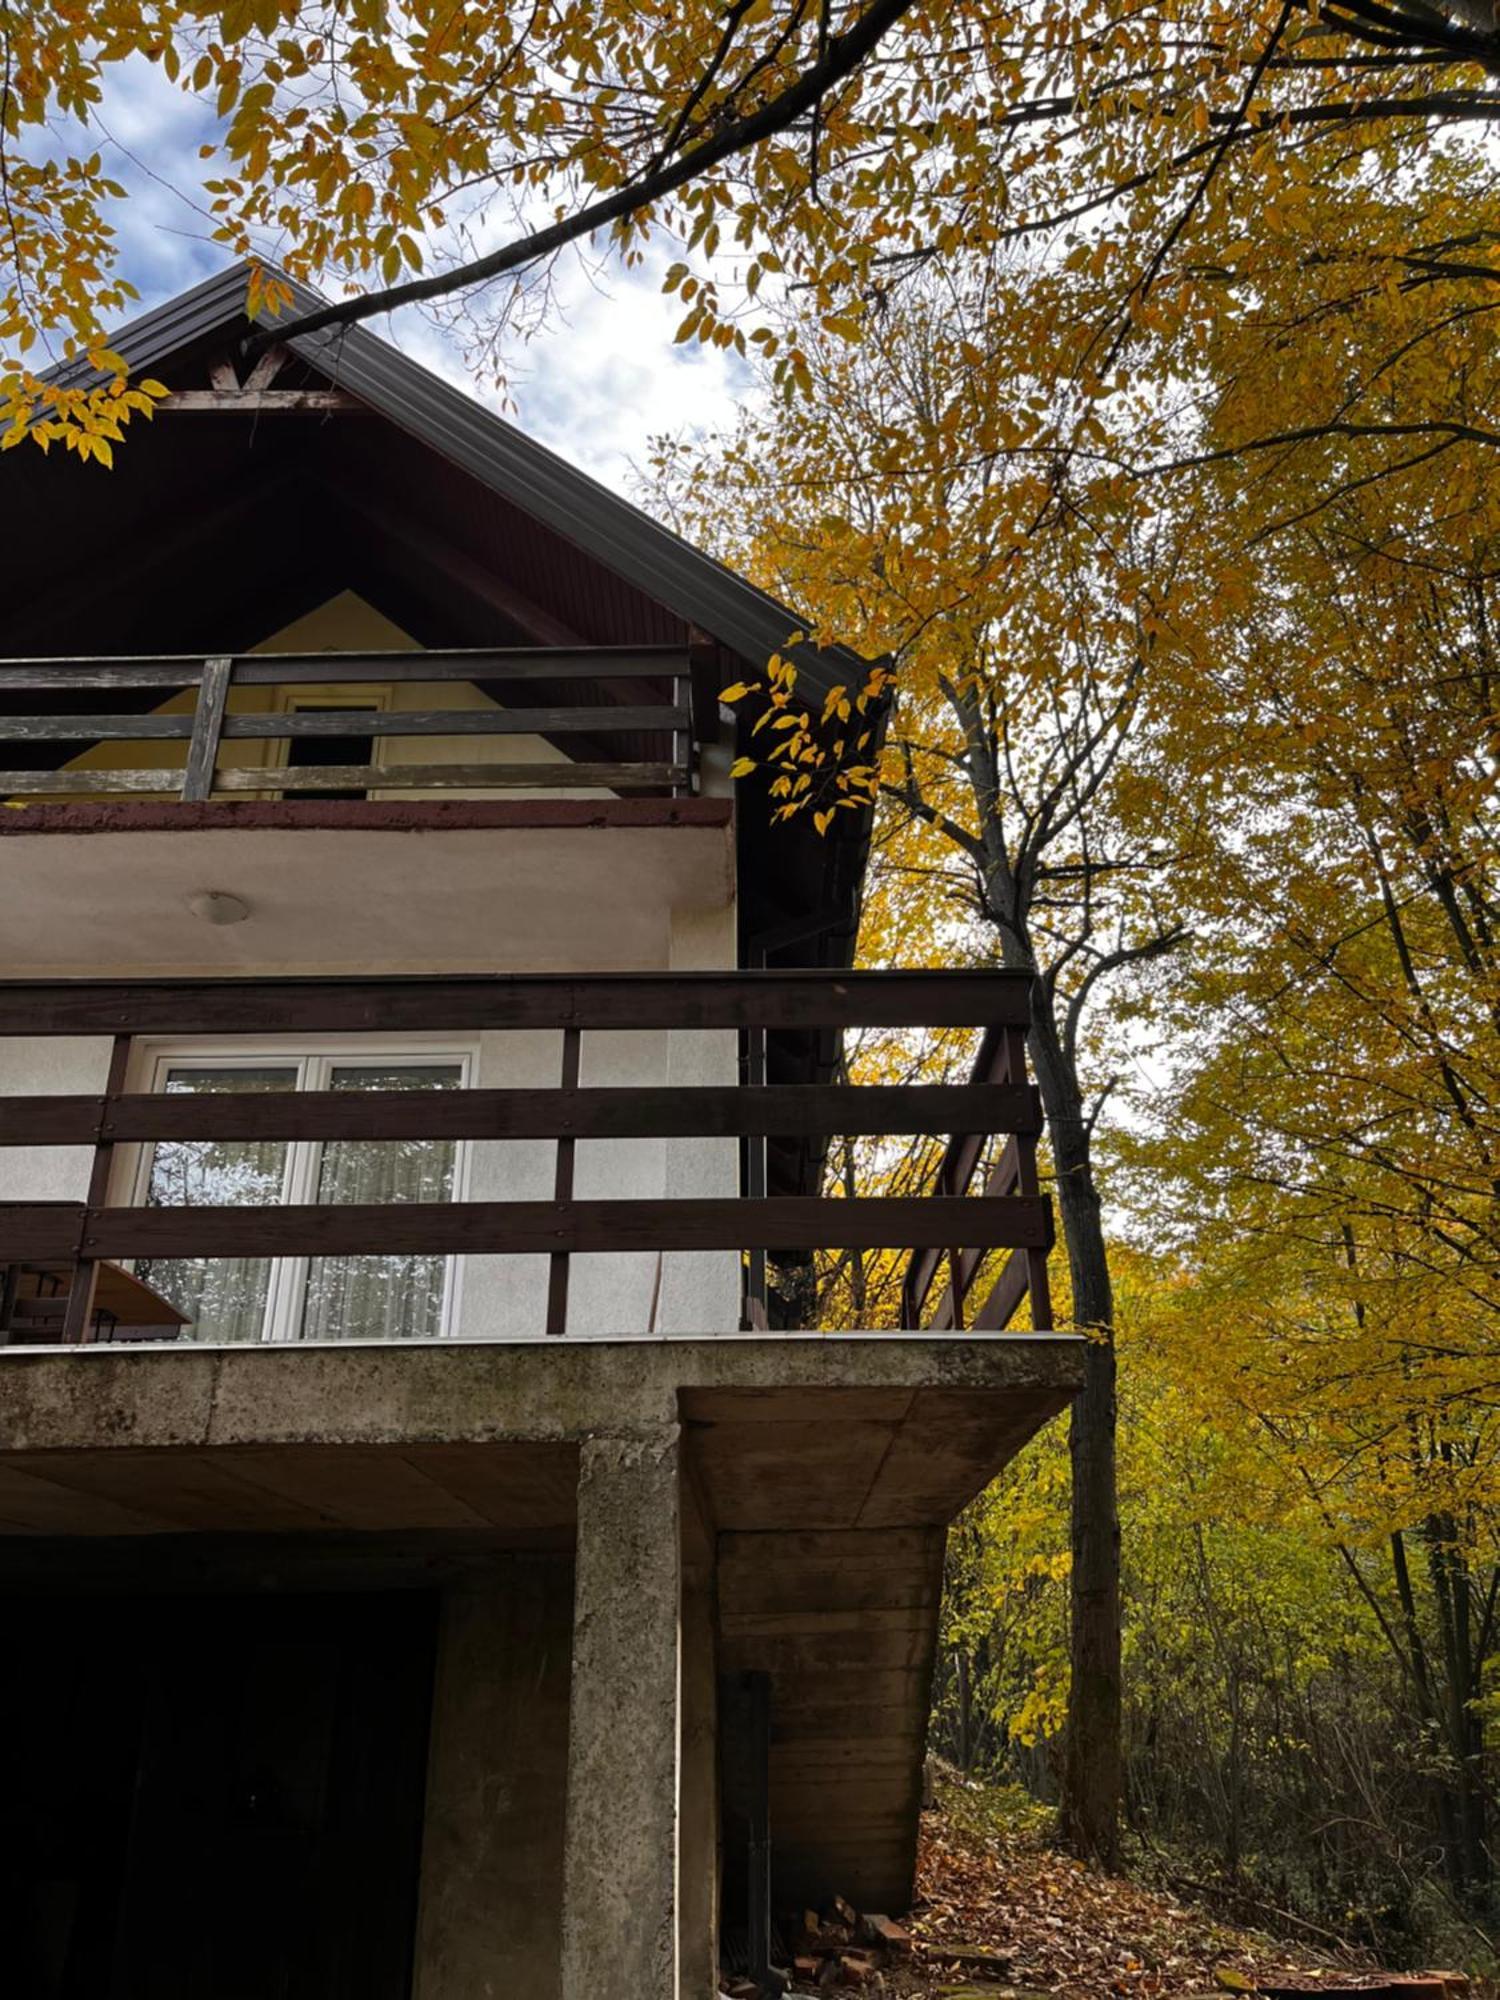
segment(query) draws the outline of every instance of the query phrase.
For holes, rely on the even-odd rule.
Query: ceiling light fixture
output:
[[[231,893],[217,890],[203,890],[188,897],[188,909],[199,919],[218,928],[244,922],[251,914],[250,905],[242,898]]]

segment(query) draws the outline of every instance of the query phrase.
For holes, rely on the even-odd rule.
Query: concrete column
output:
[[[669,1425],[642,1437],[589,1439],[580,1454],[564,1881],[562,2000],[677,2000],[678,1668],[681,1570],[678,1426]]]
[[[697,1481],[688,1470],[682,1481],[682,1548],[683,1552],[680,1686],[681,1690],[678,1919],[680,2000],[711,2000],[716,1991],[719,1873],[719,1811],[717,1746],[716,1535]]]

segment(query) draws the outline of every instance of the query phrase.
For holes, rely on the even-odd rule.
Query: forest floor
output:
[[[938,1807],[923,1815],[916,1904],[907,1925],[914,1947],[905,1966],[884,1973],[884,1992],[909,2000],[1000,2000],[1046,1994],[1073,2000],[1175,2000],[1182,1995],[1247,1993],[1259,1987],[1343,1985],[1370,1974],[1373,1962],[1354,1953],[1234,1927],[1198,1904],[1137,1882],[1093,1873],[1050,1846],[1040,1816],[1007,1813],[990,1792],[958,1782],[941,1785]]]

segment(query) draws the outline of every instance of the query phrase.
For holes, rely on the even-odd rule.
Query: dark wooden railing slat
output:
[[[158,659],[87,659],[74,662],[51,659],[0,659],[0,689],[36,690],[83,689],[106,690],[146,688],[183,689],[200,684],[206,662],[201,656]]]
[[[139,714],[111,714],[107,713],[12,715],[0,717],[0,737],[18,741],[49,740],[72,742],[147,740],[183,741],[192,738],[195,718],[191,712],[165,714],[146,712]],[[180,774],[176,769],[163,772],[175,782]]]
[[[667,792],[683,785],[689,773],[679,764],[539,764],[299,764],[290,770],[247,770],[219,767],[213,792],[636,792]],[[160,792],[175,795],[183,773],[175,766],[159,766],[154,770],[0,770],[0,798],[88,798]]]
[[[369,791],[506,790],[557,791],[661,791],[681,788],[689,776],[686,768],[665,763],[586,763],[538,761],[517,764],[344,766],[269,768],[219,767],[214,791],[290,794],[305,790]],[[176,795],[182,778],[181,767],[165,766],[156,768],[0,771],[0,797],[43,796],[60,798],[152,794]]]
[[[540,761],[509,764],[391,764],[380,766],[304,766],[267,771],[233,767],[221,768],[216,779],[216,791],[269,791],[288,794],[303,790],[375,791],[490,790],[572,791],[585,790],[663,790],[678,787],[688,775],[682,766],[653,762],[587,763]]]
[[[525,649],[514,652],[457,650],[358,655],[256,655],[238,664],[236,678],[241,685],[333,685],[345,682],[417,684],[449,682],[488,683],[513,682],[647,680],[668,677],[678,670],[684,657],[682,648],[603,648],[593,649]]]
[[[0,1203],[0,1261],[15,1260],[42,1264],[73,1263],[80,1254],[87,1208],[84,1202],[48,1201]]]
[[[0,1035],[171,1034],[303,1032],[458,1032],[484,1029],[561,1028],[624,1030],[856,1027],[956,1028],[1030,1017],[1027,976],[997,971],[932,972],[737,972],[285,978],[0,981]]]
[[[228,659],[206,661],[197,713],[0,715],[0,737],[16,740],[102,741],[194,739],[200,717],[209,725],[213,714],[204,712],[212,694],[217,694],[222,738],[238,740],[294,739],[349,735],[351,724],[348,710],[301,710],[223,716],[222,693],[233,664]],[[372,736],[483,735],[542,735],[685,730],[691,717],[687,705],[564,706],[435,710],[359,710],[359,734]]]
[[[245,655],[235,659],[235,680],[238,685],[331,685],[346,681],[420,683],[424,682],[651,678],[680,672],[688,651],[683,647],[623,647],[588,648],[450,649],[427,651]],[[149,687],[182,688],[199,684],[206,661],[195,655],[125,658],[0,658],[0,688],[49,689]]]
[[[456,1139],[624,1139],[650,1137],[810,1137],[947,1134],[956,1130],[1010,1131],[1038,1125],[1039,1105],[1031,1087],[936,1085],[647,1086],[574,1088],[478,1088],[455,1092],[384,1092],[152,1093],[117,1097],[56,1095],[0,1098],[0,1146],[96,1144],[101,1137],[116,1141]]]
[[[216,1258],[342,1255],[595,1253],[737,1250],[754,1244],[779,1252],[833,1248],[898,1249],[972,1239],[983,1248],[1046,1249],[1051,1239],[1051,1206],[1044,1200],[1017,1197],[1003,1204],[937,1197],[859,1197],[847,1200],[784,1196],[753,1198],[707,1198],[314,1205],[73,1208],[82,1233],[69,1236],[67,1222],[50,1220],[43,1233],[51,1243],[76,1243],[85,1258]],[[0,1203],[0,1258],[37,1257],[36,1205]]]

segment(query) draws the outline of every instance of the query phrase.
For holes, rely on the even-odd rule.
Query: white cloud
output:
[[[661,292],[661,275],[670,259],[665,251],[630,272],[616,271],[597,283],[577,264],[560,266],[553,313],[545,332],[505,356],[512,418],[532,435],[613,486],[627,485],[631,466],[644,463],[648,439],[666,433],[701,432],[730,425],[739,404],[754,391],[749,370],[731,350],[673,341],[684,310],[680,301]],[[426,321],[403,313],[388,332],[407,353],[498,406],[502,399],[491,383],[477,381],[464,364],[456,343]]]
[[[512,421],[616,489],[629,487],[632,466],[645,462],[649,438],[662,433],[698,433],[728,425],[752,386],[749,371],[732,351],[672,341],[684,307],[659,289],[669,256],[665,249],[632,271],[608,267],[600,277],[581,258],[565,256],[554,277],[554,304],[544,332],[505,354]],[[146,63],[134,61],[114,72],[93,145],[102,143],[109,171],[130,189],[116,219],[123,268],[149,309],[222,267],[226,253],[211,241],[211,221],[194,205],[202,166],[196,150],[214,131],[210,112]],[[502,395],[467,366],[458,339],[416,312],[407,311],[372,327],[433,370],[498,408]],[[61,135],[65,143],[78,144],[80,135]]]

